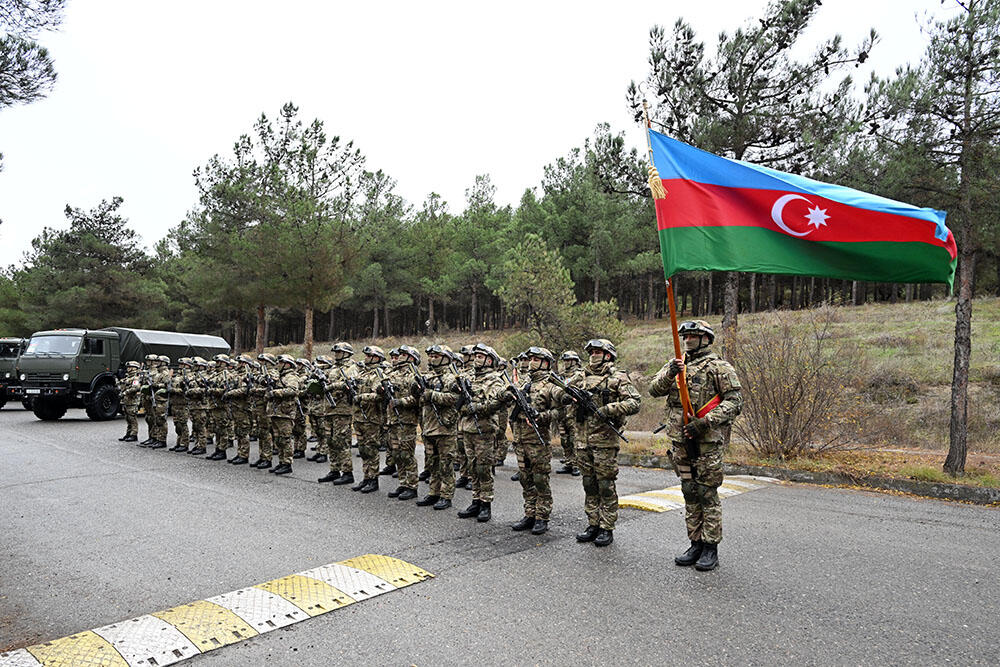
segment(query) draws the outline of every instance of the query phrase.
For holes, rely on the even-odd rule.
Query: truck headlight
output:
[[[26,376],[25,374],[21,374],[20,377],[20,379],[22,382],[26,380]]]
[[[69,374],[64,374],[62,377],[63,381],[68,381],[69,379]]]
[[[6,372],[8,373],[5,373],[5,379],[9,379],[11,377],[11,373],[10,372]]]

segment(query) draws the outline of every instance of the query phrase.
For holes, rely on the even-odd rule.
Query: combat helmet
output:
[[[164,355],[159,355],[157,358],[158,362],[164,365],[169,365],[170,363],[170,359],[168,356]]]
[[[208,361],[203,358],[199,356],[195,356],[192,360],[193,364],[198,366],[204,368],[208,366]]]
[[[231,361],[230,357],[227,354],[221,353],[213,356],[213,361],[220,363],[224,363],[228,365]]]
[[[560,360],[563,361],[574,361],[580,364],[581,360],[578,354],[573,350],[567,350],[562,353]]]
[[[309,359],[305,358],[297,358],[295,360],[298,365],[304,368],[308,369],[312,369],[312,363]]]
[[[369,356],[374,356],[379,358],[383,361],[387,360],[386,359],[386,353],[381,347],[372,345],[373,346],[365,346],[362,351],[364,355]]]
[[[555,362],[555,358],[551,351],[543,347],[531,346],[525,353],[529,358],[534,357],[539,358],[549,362],[550,365]]]
[[[297,367],[297,362],[295,358],[288,354],[282,354],[277,357],[276,362],[279,363],[287,363],[293,367]]]
[[[409,345],[403,345],[398,348],[400,353],[403,354],[409,355],[418,366],[421,362],[422,358],[421,354],[419,350]]]
[[[610,355],[613,361],[617,359],[617,352],[615,346],[610,340],[604,339],[590,339],[585,346],[585,351],[590,352],[595,349],[601,350]]]
[[[329,367],[333,365],[333,360],[329,357],[325,355],[320,355],[316,357],[315,362],[314,362],[316,366]]]
[[[257,362],[249,355],[244,353],[239,355],[236,360],[239,364],[240,363],[246,364],[252,366],[256,366]]]
[[[182,357],[178,359],[178,364],[184,366],[193,366],[193,360],[188,357]]]
[[[272,366],[277,364],[278,360],[276,356],[270,353],[262,353],[258,355],[258,360],[262,361]]]
[[[125,366],[128,368],[132,368],[139,369],[141,368],[141,364],[137,361],[131,360],[127,362],[126,362]]]
[[[474,350],[477,345],[468,344],[470,345],[464,345],[459,349],[459,354],[465,356],[470,356],[474,354]]]
[[[159,356],[151,353],[144,356],[144,361],[151,364],[159,362]]]
[[[346,353],[350,355],[354,355],[354,349],[349,343],[341,341],[336,343],[331,347],[331,351],[335,353],[341,352]]]
[[[445,359],[444,365],[445,364],[454,359],[454,353],[449,346],[441,344],[433,344],[435,345],[428,346],[425,351],[429,355],[439,355]],[[427,363],[431,363],[429,359]]]
[[[497,352],[491,347],[482,343],[477,343],[473,349],[472,354],[482,354],[492,359],[494,368],[499,367],[500,362],[500,358]]]
[[[709,323],[703,320],[695,320],[691,321],[686,321],[680,324],[678,331],[679,336],[690,335],[704,335],[708,337],[708,345],[713,344],[715,339],[714,331]]]

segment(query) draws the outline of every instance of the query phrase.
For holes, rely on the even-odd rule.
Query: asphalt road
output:
[[[118,442],[124,422],[93,423],[79,410],[56,423],[41,423],[30,413],[9,405],[0,412],[0,649],[30,645],[366,553],[396,556],[436,574],[434,579],[194,658],[189,664],[372,665],[687,663],[702,664],[889,664],[994,663],[1000,662],[1000,510],[873,493],[792,485],[773,486],[724,499],[725,533],[717,572],[701,573],[672,565],[672,556],[685,546],[682,512],[651,513],[623,508],[613,546],[603,549],[576,543],[572,536],[585,524],[579,478],[553,475],[555,504],[552,531],[541,537],[512,533],[508,526],[521,516],[520,486],[509,480],[515,457],[498,473],[493,522],[483,524],[384,497],[395,481],[368,497],[315,481],[328,466],[296,460],[290,478]],[[621,495],[677,484],[675,476],[663,471],[623,469],[618,486]],[[459,490],[455,509],[465,506],[471,493]]]

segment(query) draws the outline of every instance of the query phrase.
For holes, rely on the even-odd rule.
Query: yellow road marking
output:
[[[680,484],[668,488],[648,491],[621,497],[619,501],[619,507],[633,508],[647,511],[662,512],[670,511],[684,506],[683,495]],[[752,476],[732,476],[725,479],[718,489],[719,495],[724,498],[765,487],[778,482],[774,479]],[[672,503],[677,503],[680,507],[673,507],[664,502],[657,502],[657,498]]]
[[[92,631],[87,631],[26,648],[30,652],[44,667],[57,667],[83,665],[91,666],[128,667],[128,663],[124,659],[111,644]]]
[[[260,584],[256,587],[280,596],[298,607],[311,616],[316,616],[353,603],[356,601],[338,589],[322,581],[313,578],[295,574]]]
[[[401,560],[385,556],[373,554],[368,554],[339,562],[341,564],[368,572],[390,583],[399,588],[414,584],[434,576],[421,568]]]
[[[259,633],[233,612],[203,599],[194,602],[151,614],[175,627],[189,639],[200,651],[205,652],[256,636]]]

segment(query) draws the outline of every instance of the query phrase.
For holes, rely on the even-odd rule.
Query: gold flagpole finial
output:
[[[657,171],[653,159],[653,154],[650,137],[651,123],[648,113],[648,102],[643,98],[643,115],[645,123],[645,131],[647,142],[647,148],[649,157],[648,176],[648,183],[654,200],[666,198],[667,192]]]

